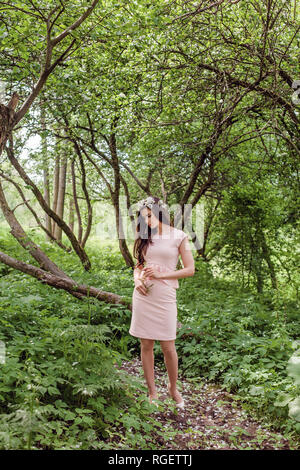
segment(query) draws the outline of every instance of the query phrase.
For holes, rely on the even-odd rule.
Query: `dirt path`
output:
[[[174,432],[173,437],[166,439],[160,436],[157,440],[157,449],[176,450],[205,450],[209,449],[234,450],[239,449],[250,450],[280,450],[299,449],[296,444],[292,444],[277,431],[273,430],[270,425],[251,418],[235,401],[234,396],[216,386],[212,385],[200,378],[197,383],[179,376],[178,381],[178,388],[186,402],[185,410],[179,410],[174,405],[174,401],[168,396],[167,387],[168,376],[166,370],[162,370],[155,365],[155,377],[159,398],[163,403],[162,409],[156,409],[154,404],[153,416],[162,423],[162,429]],[[140,359],[136,358],[134,360],[122,362],[121,369],[133,375],[145,385],[144,375]],[[137,390],[136,396],[146,395],[144,391]]]

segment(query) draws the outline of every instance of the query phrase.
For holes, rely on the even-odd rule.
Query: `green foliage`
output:
[[[288,376],[292,377],[295,385],[294,389],[292,394],[281,393],[274,404],[280,407],[284,407],[288,404],[289,412],[289,417],[300,423],[300,367],[300,350],[299,345],[300,341],[298,340],[293,342],[292,347],[297,348],[292,355],[288,361],[287,368],[287,372]],[[300,430],[300,425],[297,425],[297,429]]]
[[[222,244],[222,251],[216,262],[219,270],[234,279],[240,279],[243,287],[248,288],[254,286],[259,293],[272,288],[275,292],[279,284],[285,283],[287,288],[297,291],[298,287],[296,277],[298,258],[297,253],[293,253],[293,249],[298,240],[297,229],[293,230],[286,225],[287,211],[287,201],[283,199],[283,191],[264,179],[253,182],[233,185],[228,191],[224,191],[222,206],[222,210],[217,220],[213,237],[212,245],[217,242]]]
[[[272,297],[272,292],[261,295],[255,294],[248,290],[237,287],[236,283],[207,275],[203,277],[202,260],[194,277],[181,280],[181,287],[178,298],[178,316],[183,325],[178,334],[177,345],[178,355],[184,375],[191,377],[204,377],[219,384],[228,391],[233,393],[245,406],[254,410],[260,416],[272,416],[277,425],[287,431],[299,432],[300,428],[296,422],[299,417],[299,353],[290,357],[299,336],[299,302],[284,297],[283,292],[279,292],[277,297]],[[285,407],[289,403],[289,412]],[[188,299],[184,293],[189,292]]]
[[[109,305],[90,298],[79,301],[62,291],[54,290],[17,271],[4,271],[0,280],[2,292],[0,307],[0,339],[6,346],[5,362],[0,365],[0,449],[105,449],[128,446],[132,448],[147,448],[154,446],[155,434],[150,433],[160,426],[151,416],[151,405],[142,398],[135,398],[136,388],[146,389],[144,383],[119,371],[116,366],[121,364],[123,358],[128,356],[128,346],[134,342],[128,335],[128,324],[131,312],[123,306]],[[93,272],[83,275],[86,282],[105,285],[105,290],[127,289],[133,285],[127,274],[118,276],[121,257],[113,254],[109,257],[104,249]],[[61,250],[47,245],[47,249],[67,267],[73,266],[68,254],[62,255]],[[145,437],[133,434],[132,430],[142,431]],[[12,242],[9,250],[15,250]],[[14,257],[20,249],[16,247]]]
[[[145,382],[116,369],[123,359],[139,353],[139,342],[128,333],[132,313],[124,306],[108,304],[89,297],[81,302],[63,291],[55,290],[19,272],[9,270],[4,271],[0,280],[2,294],[0,305],[0,340],[6,344],[6,361],[0,365],[0,449],[113,449],[120,448],[143,449],[156,448],[156,439],[160,431],[160,424],[150,415],[151,405],[141,397],[136,397],[136,388],[146,392]],[[260,295],[223,278],[214,276],[214,268],[201,259],[196,259],[196,274],[191,278],[181,279],[178,294],[178,320],[184,324],[178,332],[176,343],[180,366],[186,376],[196,380],[205,377],[235,394],[236,398],[262,415],[273,416],[278,426],[287,431],[298,432],[298,388],[299,370],[293,362],[289,362],[289,376],[285,370],[299,334],[298,302],[279,291],[275,297],[273,290]],[[125,267],[121,255],[113,250],[88,248],[93,268],[88,274],[75,262],[75,254],[67,254],[39,238],[41,248],[67,272],[82,282],[130,297],[133,290],[132,271]],[[23,256],[22,249],[13,241],[2,236],[0,241],[16,257]],[[163,360],[162,352],[156,342],[156,360]]]
[[[124,178],[124,161],[141,182],[149,170],[152,192],[161,191],[161,182],[171,198],[170,203],[181,200],[191,175],[200,171],[190,199],[203,190],[206,203],[221,196],[221,208],[210,228],[204,254],[213,262],[197,261],[197,273],[194,278],[179,281],[184,288],[179,293],[179,319],[185,323],[178,336],[179,355],[184,373],[197,379],[201,375],[218,382],[263,414],[272,413],[286,429],[299,430],[299,375],[297,355],[288,361],[299,331],[297,262],[299,199],[297,158],[299,153],[298,111],[293,108],[291,83],[298,66],[297,22],[291,20],[290,2],[224,2],[215,10],[208,9],[189,16],[194,7],[187,2],[100,2],[91,16],[54,48],[51,63],[58,62],[42,91],[22,120],[24,133],[14,132],[14,144],[17,157],[43,190],[39,174],[45,166],[53,171],[55,156],[63,151],[73,159],[73,137],[93,157],[110,184],[112,177],[108,140],[117,117],[116,148]],[[0,339],[6,343],[6,363],[0,365],[2,376],[0,387],[0,447],[5,449],[122,448],[152,448],[159,425],[148,417],[149,408],[133,395],[133,390],[141,384],[118,372],[114,365],[138,350],[138,342],[128,334],[131,312],[123,306],[109,305],[94,299],[76,300],[64,291],[57,291],[1,264],[0,269]],[[51,11],[51,39],[73,23],[89,4],[86,0],[60,3],[64,7],[56,12],[57,2],[41,0],[38,7],[26,0],[12,2],[2,10],[3,20],[0,25],[0,79],[6,89],[2,101],[8,104],[13,89],[19,93],[21,107],[37,81],[46,58],[46,20]],[[117,293],[129,299],[133,288],[132,273],[113,244],[102,247],[86,247],[93,269],[85,273],[73,252],[67,254],[45,241],[34,227],[26,231],[62,269],[76,280]],[[85,160],[87,188],[92,200],[108,200],[109,192],[90,161]],[[0,249],[18,259],[36,265],[28,251],[21,248],[13,238],[0,234]],[[10,186],[10,202],[22,224],[36,223],[15,189]],[[29,158],[21,156],[28,137],[38,135],[46,139],[47,152],[31,152]],[[140,189],[130,177],[127,187],[133,201],[139,195]],[[77,185],[82,221],[88,213],[81,188]],[[27,185],[22,185],[26,199],[40,210]],[[40,109],[45,111],[45,131],[40,130]],[[69,136],[60,135],[61,123],[67,123]],[[5,160],[2,169],[11,175],[11,168]],[[63,243],[70,245],[64,234]]]

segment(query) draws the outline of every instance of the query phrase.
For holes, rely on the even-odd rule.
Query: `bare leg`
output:
[[[164,356],[164,360],[167,370],[169,379],[170,389],[170,393],[174,400],[178,403],[182,401],[182,397],[180,393],[176,388],[176,384],[178,377],[178,358],[175,346],[175,340],[168,341],[160,341],[161,346]]]
[[[143,367],[145,377],[149,392],[150,402],[154,398],[158,398],[156,389],[155,385],[154,374],[154,358],[153,349],[155,340],[147,339],[140,338],[141,346],[141,359]]]

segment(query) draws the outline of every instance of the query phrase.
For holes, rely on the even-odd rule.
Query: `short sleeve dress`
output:
[[[172,340],[176,339],[177,316],[177,307],[176,290],[179,286],[178,279],[160,279],[152,278],[145,281],[145,286],[153,284],[147,295],[140,294],[135,286],[132,298],[132,312],[131,323],[129,333],[133,336],[140,338],[159,340]],[[184,238],[188,238],[184,231],[171,226],[168,232],[160,235],[156,233],[152,237],[153,244],[149,244],[145,256],[145,267],[153,266],[160,271],[172,271],[176,270],[179,256],[179,247]]]

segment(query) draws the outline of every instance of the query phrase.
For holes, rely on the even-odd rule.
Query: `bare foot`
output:
[[[183,399],[180,393],[177,389],[173,390],[170,389],[170,385],[168,382],[168,391],[170,396],[175,400],[177,404],[182,402],[183,400]]]
[[[148,398],[150,403],[152,403],[152,400],[154,400],[158,399],[158,395],[157,392],[156,392],[149,394]]]

